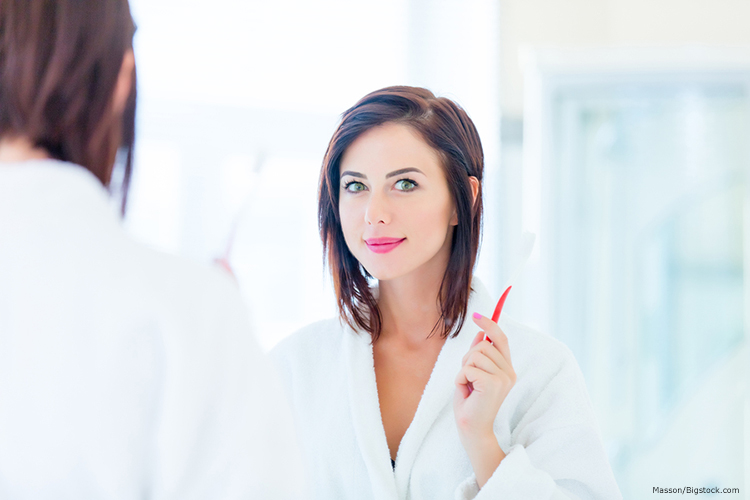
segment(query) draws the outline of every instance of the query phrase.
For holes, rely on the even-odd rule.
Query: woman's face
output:
[[[346,150],[340,163],[340,184],[339,211],[343,233],[348,248],[369,273],[379,280],[392,280],[418,272],[437,273],[442,277],[448,262],[453,231],[457,219],[445,176],[437,152],[431,147],[408,125],[388,123],[369,130],[356,139]]]

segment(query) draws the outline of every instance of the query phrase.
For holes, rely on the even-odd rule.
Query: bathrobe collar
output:
[[[355,433],[367,467],[375,498],[380,499],[406,498],[410,474],[421,444],[438,416],[448,405],[452,413],[452,401],[455,388],[454,381],[461,365],[461,360],[469,349],[472,341],[479,329],[470,316],[474,311],[486,315],[491,314],[494,305],[488,291],[478,279],[474,276],[465,322],[457,337],[447,339],[440,352],[413,419],[402,439],[397,455],[395,473],[392,469],[378,398],[371,338],[368,333],[345,327],[343,343],[348,375],[348,388]]]

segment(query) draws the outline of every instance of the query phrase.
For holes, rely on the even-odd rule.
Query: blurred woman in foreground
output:
[[[135,65],[132,47],[134,28],[127,0],[1,0],[0,5],[0,498],[126,498],[237,498],[296,499],[300,496],[297,454],[288,413],[253,335],[235,286],[221,273],[154,252],[132,241],[123,230],[107,191],[113,185],[121,198],[119,210],[124,214],[133,154],[135,111]],[[113,169],[119,156],[121,169]]]

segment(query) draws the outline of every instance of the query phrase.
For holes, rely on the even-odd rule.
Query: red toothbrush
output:
[[[512,287],[510,284],[500,298],[493,313],[492,317],[492,321],[497,323],[503,308],[504,304],[509,293]]]
[[[509,285],[499,299],[492,316],[492,321],[497,323],[501,314],[503,308],[508,295],[513,285]],[[491,342],[491,341],[485,333],[484,340]]]
[[[508,282],[508,285],[498,301],[492,316],[492,321],[496,323],[498,322],[500,316],[508,295],[513,285],[520,275],[526,263],[529,259],[533,249],[535,241],[535,235],[532,233],[524,232],[521,239],[522,257],[520,264],[516,271]],[[492,342],[485,332],[484,339],[492,344]],[[468,385],[469,393],[473,392],[473,388],[470,382]]]

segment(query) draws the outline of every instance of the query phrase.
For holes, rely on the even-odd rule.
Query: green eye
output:
[[[408,179],[402,179],[398,181],[397,181],[396,185],[397,189],[404,191],[409,191],[414,189],[417,185],[415,182]]]
[[[347,183],[344,188],[346,191],[353,192],[359,192],[364,190],[365,188],[364,184],[360,182],[356,181],[352,181],[348,183]]]

